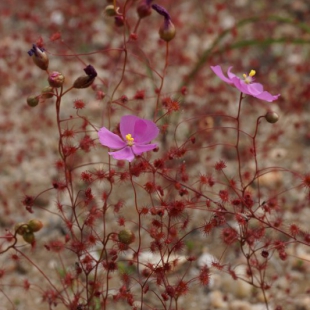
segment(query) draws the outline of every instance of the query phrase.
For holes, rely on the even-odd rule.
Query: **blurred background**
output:
[[[47,85],[47,74],[36,67],[27,53],[35,42],[43,45],[50,58],[50,71],[60,71],[66,76],[66,83],[69,87],[77,77],[84,74],[83,68],[91,63],[99,73],[95,87],[82,91],[74,90],[63,101],[63,117],[69,117],[76,112],[73,108],[74,100],[81,99],[87,103],[85,114],[98,128],[106,123],[105,113],[106,103],[120,79],[123,61],[122,47],[125,39],[128,52],[128,63],[124,80],[118,89],[115,98],[127,96],[135,110],[146,116],[152,115],[151,105],[145,104],[155,100],[155,89],[160,85],[157,73],[161,73],[165,65],[165,45],[157,36],[163,18],[154,12],[138,24],[136,9],[139,1],[126,1],[126,28],[117,26],[113,17],[106,16],[105,9],[109,3],[104,0],[73,1],[29,0],[5,0],[0,3],[0,226],[3,235],[6,229],[11,230],[15,223],[30,217],[21,202],[25,195],[35,195],[51,187],[58,174],[55,164],[58,159],[58,136],[55,119],[55,108],[52,100],[46,100],[33,109],[25,103],[28,96],[40,94],[41,89]],[[170,121],[176,124],[187,118],[203,114],[224,113],[235,115],[238,94],[236,90],[222,82],[210,71],[210,66],[221,64],[225,73],[229,66],[233,66],[233,72],[240,76],[256,69],[256,79],[272,94],[282,94],[278,101],[269,103],[249,97],[243,107],[242,126],[250,131],[258,116],[272,110],[278,112],[281,121],[272,127],[268,124],[262,126],[259,139],[260,161],[267,165],[281,166],[296,172],[296,176],[309,170],[310,123],[309,118],[310,80],[310,5],[309,1],[281,0],[277,1],[259,0],[204,1],[196,0],[163,0],[154,2],[167,8],[178,33],[169,46],[168,64],[163,93],[178,98],[182,104],[182,114]],[[1,256],[0,263],[12,276],[9,282],[16,291],[13,298],[17,309],[27,309],[32,302],[28,296],[18,296],[19,278],[30,272],[20,263]],[[59,223],[46,219],[44,208],[51,210],[56,202],[54,196],[48,193],[36,200],[43,210],[36,210],[36,214],[42,215],[50,228],[48,235]],[[267,182],[267,187],[274,192],[279,185],[287,188],[292,179],[274,174]],[[229,151],[224,148],[217,153],[203,154],[203,166],[219,158],[234,160]],[[310,302],[304,288],[296,288],[296,296],[302,296],[300,304],[292,302],[292,307],[283,309],[309,309]],[[188,131],[193,132],[197,126],[202,129],[211,124],[224,125],[219,120],[209,118],[188,124]],[[286,206],[295,201],[294,207],[307,206],[304,190],[284,202]],[[141,90],[145,92],[145,102],[137,101],[134,94]],[[300,225],[307,226],[309,211],[304,211]],[[100,154],[96,154],[89,158],[93,161],[100,161]],[[219,306],[210,305],[210,309],[226,309],[225,305]],[[107,96],[102,100],[98,99],[98,90]],[[289,282],[282,281],[284,289],[289,288]],[[125,1],[118,1],[122,12]],[[186,86],[186,95],[181,94],[182,86]],[[199,171],[202,166],[196,165],[194,171]],[[305,282],[294,274],[304,287]],[[48,261],[49,268],[53,269],[53,262]],[[309,272],[309,266],[299,272]],[[135,40],[128,37],[135,32]],[[292,221],[291,212],[287,220]],[[38,296],[34,300],[38,305]]]

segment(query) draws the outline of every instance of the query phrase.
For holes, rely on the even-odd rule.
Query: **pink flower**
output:
[[[114,159],[121,160],[128,160],[130,163],[136,155],[141,155],[143,152],[150,151],[156,148],[158,144],[149,144],[150,141],[157,137],[159,130],[155,123],[149,120],[142,119],[132,115],[126,115],[121,118],[120,123],[120,129],[121,137],[111,132],[104,127],[99,130],[98,134],[100,143],[112,149],[116,149],[118,151],[110,152],[109,151],[109,155],[112,155]]]
[[[231,71],[232,67],[229,67],[227,72],[228,78],[223,73],[221,68],[218,64],[217,66],[211,66],[211,68],[216,75],[222,80],[227,83],[234,86],[242,92],[242,93],[270,102],[277,100],[280,94],[276,95],[272,95],[268,92],[263,90],[263,85],[259,83],[254,83],[254,76],[256,72],[252,69],[249,75],[243,74],[244,79],[241,79],[235,75]]]

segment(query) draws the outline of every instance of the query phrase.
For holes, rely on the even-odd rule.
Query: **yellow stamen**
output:
[[[256,71],[255,70],[251,70],[249,74],[250,77],[253,77],[256,73]]]
[[[134,138],[130,135],[132,134],[128,134],[124,137],[126,137],[127,143],[128,146],[132,146],[134,143]]]
[[[253,81],[252,78],[256,73],[256,72],[255,70],[251,70],[249,74],[250,75],[243,74],[244,80],[245,83],[249,84]]]

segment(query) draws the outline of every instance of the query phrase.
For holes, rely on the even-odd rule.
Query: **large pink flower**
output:
[[[249,75],[243,74],[244,79],[241,79],[231,72],[232,67],[229,67],[227,72],[228,78],[223,73],[221,68],[218,64],[217,66],[211,66],[211,68],[216,75],[225,82],[236,87],[238,89],[243,93],[266,101],[271,102],[278,99],[280,94],[276,95],[272,95],[268,92],[263,90],[263,85],[259,83],[254,83],[254,76],[256,72],[252,69]]]
[[[109,155],[113,156],[114,159],[121,160],[127,160],[130,162],[134,159],[135,155],[140,155],[144,152],[154,150],[157,146],[157,144],[149,144],[150,141],[157,137],[159,130],[155,123],[149,120],[142,119],[132,115],[126,115],[121,118],[120,123],[120,129],[121,137],[111,132],[105,127],[101,128],[98,133],[100,143],[112,149],[116,149],[118,151],[110,152],[109,151]]]

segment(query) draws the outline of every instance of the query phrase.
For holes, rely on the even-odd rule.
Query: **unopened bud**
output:
[[[26,223],[19,223],[15,225],[15,232],[20,235],[22,235],[27,232],[29,231],[28,226]]]
[[[278,121],[279,117],[277,113],[272,111],[269,111],[265,116],[265,120],[266,118],[267,122],[272,123],[276,123]]]
[[[29,106],[34,107],[38,105],[39,101],[38,97],[36,96],[29,96],[27,99],[27,103]]]
[[[159,32],[160,38],[167,42],[168,42],[174,38],[176,33],[176,30],[174,24],[172,23],[170,15],[166,9],[157,4],[153,4],[152,7],[156,12],[164,17],[164,22],[162,26],[160,27]]]
[[[118,16],[120,15],[114,17],[115,21],[115,26],[120,27],[124,26],[124,20],[123,16]]]
[[[33,233],[34,232],[25,232],[23,235],[23,237],[24,241],[30,244],[31,244],[35,241],[35,237]]]
[[[131,230],[125,229],[121,231],[120,231],[118,235],[118,238],[121,243],[128,245],[132,243],[133,241],[134,243],[135,237],[134,233]]]
[[[89,87],[94,81],[97,75],[97,73],[93,66],[89,65],[85,68],[84,67],[84,72],[88,75],[79,77],[74,81],[73,86],[73,87],[78,89],[85,88]]]
[[[39,231],[43,227],[43,223],[39,220],[37,219],[33,219],[28,222],[28,227],[31,232],[35,232]]]
[[[62,86],[65,80],[65,78],[62,73],[58,72],[53,72],[49,75],[48,79],[49,85],[54,88],[58,88]]]
[[[152,9],[150,4],[151,2],[152,1],[148,1],[142,0],[138,7],[137,6],[137,11],[139,18],[144,18],[148,16],[152,13]]]
[[[43,70],[47,70],[48,69],[49,61],[48,57],[43,48],[39,47],[35,44],[34,43],[32,49],[28,51],[29,56],[32,56],[32,58],[34,62],[39,68]]]
[[[159,31],[159,35],[161,39],[167,42],[168,42],[174,38],[176,33],[176,30],[174,24],[170,21],[172,20],[167,21],[165,20],[163,24],[160,28]]]
[[[53,87],[49,86],[47,86],[43,88],[41,92],[41,98],[46,99],[52,98],[54,94],[53,91]]]
[[[112,17],[117,15],[117,9],[115,9],[114,5],[110,5],[106,6],[105,10],[105,14],[108,16]]]

